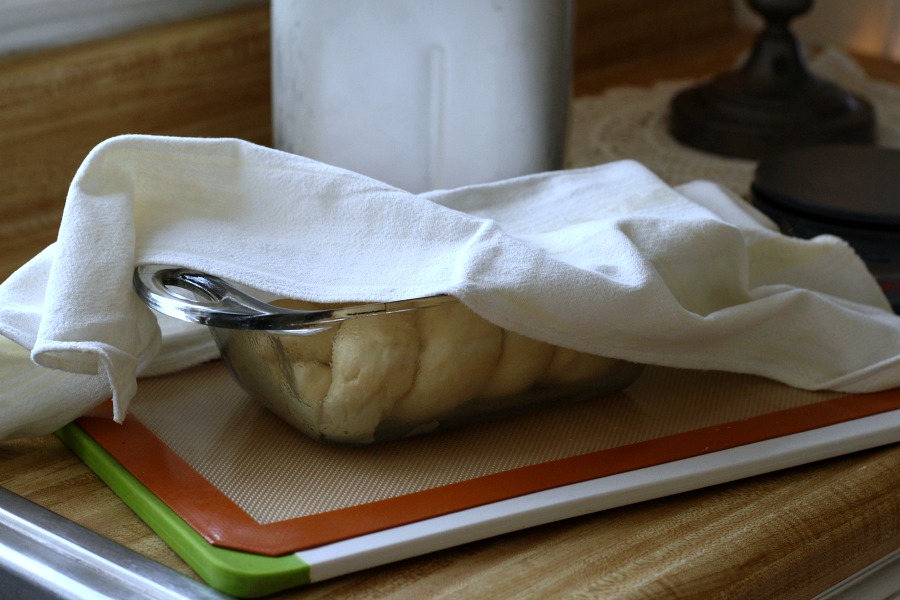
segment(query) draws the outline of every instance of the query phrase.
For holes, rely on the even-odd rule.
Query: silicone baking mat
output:
[[[124,426],[102,418],[82,418],[59,435],[212,586],[236,596],[257,596],[515,529],[709,485],[900,440],[900,391],[851,396],[825,392],[805,392],[754,376],[650,367],[625,393],[402,440],[359,447],[324,444],[303,436],[246,397],[218,362],[177,374],[143,380]]]

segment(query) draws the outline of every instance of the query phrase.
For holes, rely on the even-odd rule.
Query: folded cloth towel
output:
[[[0,399],[0,437],[30,436],[51,431],[111,397],[116,420],[123,420],[139,376],[177,370],[216,355],[206,330],[153,314],[131,290],[134,266],[159,262],[199,269],[275,295],[327,302],[393,300],[447,292],[496,325],[551,343],[637,362],[758,374],[802,388],[863,392],[900,385],[900,323],[861,261],[843,241],[827,235],[807,242],[779,235],[765,217],[711,183],[695,182],[674,190],[638,163],[622,161],[585,169],[538,174],[490,184],[413,195],[369,178],[304,158],[235,140],[123,136],[103,142],[88,155],[71,184],[57,242],[30,261],[0,286]]]

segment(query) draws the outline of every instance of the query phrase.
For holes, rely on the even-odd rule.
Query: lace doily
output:
[[[599,96],[579,99],[573,103],[567,165],[570,169],[623,159],[634,159],[645,165],[672,186],[699,179],[713,181],[747,198],[756,165],[756,161],[723,157],[682,145],[668,134],[669,101],[679,91],[698,82],[691,80],[673,80],[658,83],[650,87],[626,87],[614,88]],[[871,79],[849,56],[835,49],[826,49],[809,62],[810,69],[816,74],[868,99],[876,110],[878,143],[882,146],[900,147],[900,86]]]

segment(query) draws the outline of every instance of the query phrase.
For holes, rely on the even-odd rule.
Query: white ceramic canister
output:
[[[364,174],[412,192],[451,188],[560,168],[562,164],[570,93],[572,0],[272,0],[273,116],[275,147]]]

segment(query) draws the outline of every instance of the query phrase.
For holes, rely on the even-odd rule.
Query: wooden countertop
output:
[[[325,582],[279,596],[295,598],[538,597],[674,598],[709,597],[809,598],[900,547],[900,445],[894,445],[797,468],[504,535]],[[90,148],[109,136],[130,132],[200,136],[236,136],[263,144],[270,143],[268,75],[268,11],[256,8],[92,43],[0,61],[0,280],[54,239],[69,179]],[[576,32],[576,94],[591,94],[622,83],[643,84],[659,79],[706,75],[729,69],[749,38],[730,30],[726,0],[632,3],[622,0],[581,3]],[[192,571],[53,436],[0,443],[0,485],[191,577]],[[862,64],[877,76],[900,82],[899,65],[867,59]],[[677,3],[697,29],[692,35],[669,11]]]

